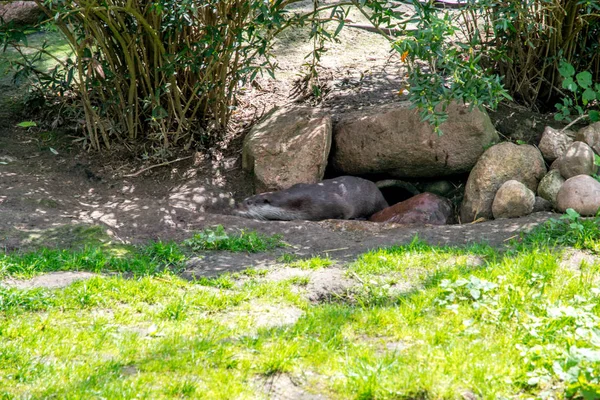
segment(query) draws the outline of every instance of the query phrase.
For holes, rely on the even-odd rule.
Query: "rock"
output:
[[[373,222],[389,222],[401,224],[421,224],[444,225],[452,222],[452,207],[449,200],[431,193],[422,193],[402,202],[398,203],[383,210],[373,215],[369,220]]]
[[[597,167],[594,163],[594,151],[586,143],[578,141],[572,143],[567,150],[562,156],[559,166],[560,174],[566,179],[579,175],[589,175],[593,174],[597,171]]]
[[[444,197],[448,196],[455,188],[449,181],[444,180],[440,181],[430,182],[423,185],[423,192],[427,192],[435,194]]]
[[[295,107],[291,108],[276,108],[254,127],[244,140],[242,159],[243,170],[253,173],[254,181],[257,192],[274,191],[286,189],[298,183],[316,183],[322,181],[331,145],[332,122],[330,117],[318,114],[314,109],[307,107]]]
[[[447,107],[448,120],[441,125],[442,135],[435,134],[430,124],[421,121],[417,110],[411,109],[409,103],[402,103],[398,105],[372,108],[367,111],[356,112],[343,115],[334,128],[334,146],[332,158],[333,166],[343,174],[357,175],[375,173],[385,174],[397,178],[432,177],[445,176],[469,171],[487,146],[497,141],[498,137],[493,125],[485,112],[475,108],[469,112],[469,107],[453,103]]]
[[[576,141],[580,141],[585,143],[592,148],[592,149],[596,154],[600,154],[600,122],[597,122],[590,125],[579,130],[576,135],[575,138]]]
[[[479,218],[491,219],[493,217],[492,206],[496,192],[507,180],[516,180],[522,183],[532,191],[536,191],[539,182],[546,173],[545,163],[538,149],[530,145],[518,145],[508,142],[504,142],[489,148],[480,158],[470,174],[466,185],[464,198],[461,207],[461,223],[471,222]]]
[[[557,196],[557,204],[559,212],[565,212],[568,208],[572,208],[582,216],[595,216],[600,206],[600,182],[588,175],[578,175],[567,179],[560,189]]]
[[[552,162],[561,156],[574,140],[566,134],[554,128],[547,126],[545,129],[539,144],[539,148],[545,160]]]
[[[535,202],[532,213],[533,212],[552,211],[554,207],[553,206],[552,202],[549,201],[539,196],[535,196]]]
[[[421,193],[415,186],[413,183],[401,180],[393,179],[385,179],[387,180],[377,181],[376,185],[380,190],[385,189],[396,188],[404,190],[412,194],[413,196]]]
[[[5,24],[11,22],[16,25],[35,25],[45,18],[45,13],[38,7],[34,1],[12,1],[14,2],[0,3],[0,17]]]
[[[554,169],[549,171],[542,179],[539,183],[537,192],[540,197],[548,201],[555,207],[557,206],[556,199],[557,195],[562,185],[564,184],[565,180],[561,175],[559,170]]]
[[[492,206],[492,212],[495,219],[506,218],[516,218],[528,215],[533,211],[535,203],[535,195],[533,191],[528,188],[521,182],[514,180],[508,180],[498,190],[494,198]]]
[[[553,161],[549,168],[549,170],[560,170],[560,165],[561,159],[560,157]]]

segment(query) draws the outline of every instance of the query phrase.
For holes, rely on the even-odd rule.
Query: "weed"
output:
[[[541,226],[536,228],[528,234],[523,236],[523,243],[526,245],[565,246],[596,251],[600,250],[600,221],[598,217],[594,218],[583,218],[574,210],[569,207],[564,215],[557,219],[551,219]]]
[[[306,270],[315,270],[330,267],[334,262],[328,257],[322,257],[318,256],[309,259],[293,261],[288,265],[293,268],[298,268]]]
[[[236,252],[246,251],[252,253],[267,251],[275,248],[284,246],[281,235],[264,236],[256,232],[249,232],[242,230],[239,234],[233,235],[226,233],[222,225],[218,225],[213,229],[206,229],[202,232],[195,234],[192,238],[185,241],[184,244],[188,246],[195,252],[206,250],[226,250]]]
[[[290,253],[284,253],[283,255],[279,257],[278,261],[284,263],[288,264],[292,263],[298,259],[298,257],[296,254]]]
[[[307,286],[310,282],[310,278],[307,276],[296,276],[287,280],[289,283],[300,286]]]

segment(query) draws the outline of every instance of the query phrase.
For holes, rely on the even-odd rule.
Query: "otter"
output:
[[[389,206],[380,191],[374,183],[365,179],[349,176],[342,176],[334,179],[327,179],[315,184],[297,184],[284,190],[259,194],[245,199],[235,210],[235,214],[248,218],[263,220],[310,220],[314,221],[328,219],[364,219]]]

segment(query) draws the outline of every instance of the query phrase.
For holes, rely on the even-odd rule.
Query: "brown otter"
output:
[[[263,220],[313,220],[336,219],[353,219],[366,218],[389,206],[382,194],[373,182],[360,178],[349,176],[344,176],[332,179],[328,179],[316,184],[297,184],[285,190],[263,193],[247,198],[236,208],[235,213],[244,217]]]

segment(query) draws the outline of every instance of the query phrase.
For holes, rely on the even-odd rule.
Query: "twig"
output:
[[[342,248],[330,249],[321,251],[321,253],[326,253],[330,252],[346,250],[350,248],[348,247],[344,247]]]
[[[350,274],[361,283],[361,284],[366,285],[366,284],[354,271],[350,271]]]
[[[573,125],[580,121],[582,119],[587,118],[590,116],[587,114],[583,114],[574,120],[562,129],[560,132],[563,133],[569,128]]]
[[[154,165],[146,168],[144,168],[132,174],[124,175],[122,176],[125,177],[135,177],[149,170],[157,167],[164,166],[177,162],[192,158],[194,156],[186,156],[188,157],[184,157]]]

